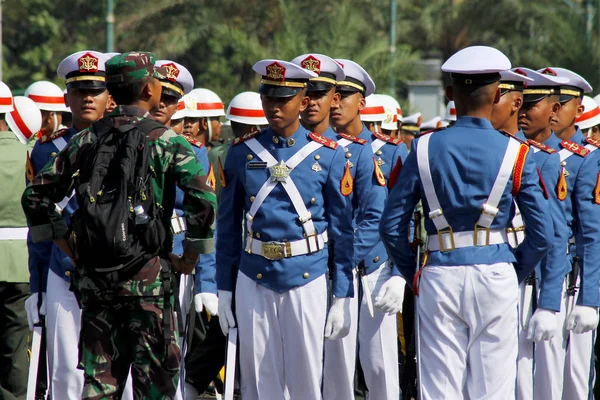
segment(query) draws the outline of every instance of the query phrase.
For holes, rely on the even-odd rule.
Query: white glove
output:
[[[382,285],[376,298],[374,306],[383,312],[392,315],[402,311],[405,287],[405,280],[399,276],[392,276]]]
[[[233,295],[231,291],[218,290],[218,308],[219,322],[224,335],[227,335],[230,328],[234,328],[236,325],[236,323],[232,307],[232,301]]]
[[[566,326],[567,330],[570,330],[577,334],[579,334],[587,332],[597,328],[598,326],[598,308],[589,306],[582,306],[576,305],[568,317]]]
[[[38,311],[38,293],[32,293],[30,297],[25,301],[25,307],[27,315],[28,323],[30,330],[34,331],[33,330],[34,325],[40,323],[40,315],[46,315],[46,293],[42,291],[42,300],[40,309]]]
[[[212,293],[199,293],[194,296],[194,302],[195,310],[199,315],[206,307],[206,311],[210,314],[214,316],[218,316],[218,309],[219,303],[217,295]]]
[[[554,337],[557,332],[557,323],[556,312],[553,310],[538,308],[530,319],[528,328],[527,339],[535,342],[539,342],[543,340],[548,340]]]
[[[338,298],[334,297],[331,307],[328,313],[325,329],[325,338],[333,340],[343,338],[349,334],[350,326],[350,298]]]

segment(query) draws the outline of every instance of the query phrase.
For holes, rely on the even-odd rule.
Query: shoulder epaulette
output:
[[[204,144],[198,140],[193,138],[192,137],[188,135],[183,134],[180,136],[183,136],[190,144],[199,148],[205,147],[204,146]]]
[[[421,137],[425,135],[426,135],[440,131],[447,129],[445,127],[441,127],[441,128],[434,129],[420,133],[419,133],[417,137]]]
[[[505,136],[517,140],[519,143],[529,145],[531,144],[527,142],[527,141],[520,138],[515,135],[510,134],[509,132],[501,129],[497,131],[499,132]]]
[[[556,150],[544,144],[534,140],[530,139],[526,142],[532,146],[537,148],[550,154],[554,153],[557,151]]]
[[[314,141],[332,149],[336,149],[338,145],[336,142],[321,135],[319,135],[313,132],[311,132],[308,136]]]
[[[600,148],[600,140],[590,138],[586,138],[586,142],[598,148]]]
[[[568,140],[564,140],[561,142],[561,146],[565,149],[569,150],[569,151],[582,157],[586,157],[590,152],[589,150],[582,146],[576,143]]]
[[[240,137],[235,138],[232,142],[232,146],[234,146],[245,141],[255,137],[259,135],[263,131],[255,131],[246,134]]]
[[[402,141],[401,139],[395,139],[388,135],[383,134],[378,132],[374,132],[376,133],[373,133],[373,136],[381,140],[395,145],[399,145]]]
[[[339,136],[343,138],[359,144],[364,145],[368,142],[367,141],[361,138],[360,138],[350,135],[343,133],[337,133],[338,135]]]
[[[63,136],[68,133],[68,129],[66,128],[62,129],[61,129],[49,134],[46,133],[42,135],[39,139],[40,143],[45,143],[53,140]]]

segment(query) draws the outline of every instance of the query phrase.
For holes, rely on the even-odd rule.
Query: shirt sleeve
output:
[[[184,197],[182,206],[187,225],[186,237],[184,243],[184,250],[191,250],[202,254],[206,254],[214,251],[214,234],[216,198],[214,191],[211,186],[207,184],[207,177],[190,144],[184,139],[178,136],[169,139],[175,142],[173,162],[174,175],[178,186],[184,193]]]
[[[331,268],[333,289],[334,296],[339,298],[354,297],[353,273],[354,247],[347,244],[353,242],[354,232],[352,224],[352,204],[350,196],[346,197],[341,192],[341,183],[343,178],[346,162],[345,156],[342,147],[338,146],[331,165],[325,188],[325,209],[328,222],[328,233],[330,242],[329,251],[333,253],[330,258],[332,262]]]

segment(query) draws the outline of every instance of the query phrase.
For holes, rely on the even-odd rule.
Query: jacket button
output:
[[[316,200],[314,197],[312,198],[311,198],[310,202],[312,203],[310,204],[315,204]]]
[[[248,154],[247,156],[247,160],[249,160],[249,161],[253,159],[254,158],[252,154]]]
[[[373,262],[378,262],[380,259],[379,255],[378,257],[377,255],[373,260]]]
[[[255,198],[255,196],[250,196],[249,200],[251,201],[249,202],[254,202]]]
[[[65,276],[70,277],[71,273],[70,271],[65,271]]]
[[[260,239],[261,236],[259,232],[256,232],[255,235],[256,238]]]
[[[309,277],[309,273],[307,272],[306,271],[303,275],[304,280],[305,279],[308,279]]]
[[[56,152],[52,152],[51,155],[52,158],[58,157],[57,156],[58,153]]]
[[[263,278],[263,275],[260,273],[257,273],[256,277],[259,281],[260,280]]]

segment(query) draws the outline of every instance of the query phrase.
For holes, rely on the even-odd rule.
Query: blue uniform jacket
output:
[[[556,136],[552,135],[541,146],[531,145],[535,160],[543,180],[549,202],[549,208],[554,233],[552,237],[551,249],[536,267],[536,271],[540,284],[540,290],[538,300],[538,307],[553,310],[560,311],[562,289],[565,276],[572,268],[567,253],[566,243],[569,237],[564,201],[559,200],[560,185],[562,170],[559,153],[555,152],[558,142]],[[527,140],[520,131],[517,137]]]
[[[599,293],[600,279],[600,207],[597,202],[600,198],[596,195],[599,189],[600,150],[596,150],[584,157],[574,154],[566,159],[567,182],[571,200],[571,207],[567,209],[567,216],[571,233],[570,238],[574,235],[576,244],[572,249],[579,259],[581,282],[577,305],[600,307],[600,297]],[[580,145],[586,145],[587,143],[581,131],[577,129],[575,135],[569,140]],[[558,150],[563,148],[560,144]]]
[[[30,287],[32,292],[45,292],[47,284],[48,270],[50,269],[57,275],[61,277],[66,281],[69,281],[69,276],[74,267],[71,260],[66,254],[50,241],[37,243],[33,243],[30,232],[28,233],[27,240],[29,258],[28,262],[30,275]],[[43,167],[55,157],[59,150],[51,139],[43,142],[39,139],[35,144],[31,154],[31,163],[35,174],[39,173]],[[74,195],[63,210],[62,215],[67,224],[69,225],[70,217],[77,208],[77,203]],[[70,127],[62,137],[67,143],[77,132],[76,127]],[[54,137],[59,136],[55,134]]]
[[[290,138],[284,139],[268,128],[253,136],[277,160],[287,160],[312,140],[328,143],[312,153],[289,173],[312,217],[317,234],[327,231],[331,245],[318,252],[271,261],[259,255],[245,252],[242,224],[245,215],[249,210],[256,194],[270,177],[270,169],[260,168],[259,159],[243,141],[233,144],[228,153],[221,182],[222,187],[217,226],[217,285],[219,290],[233,291],[236,268],[259,284],[280,293],[305,284],[325,274],[328,269],[328,252],[332,251],[333,294],[337,297],[353,297],[353,278],[352,273],[354,258],[352,220],[352,199],[343,195],[341,185],[345,169],[345,154],[342,148],[331,141],[318,135],[313,139],[307,130],[301,127]],[[266,199],[254,217],[253,227],[254,237],[264,241],[293,241],[303,239],[303,230],[295,210],[285,189],[280,182]],[[321,170],[312,168],[317,161]]]
[[[369,141],[369,145],[378,138],[384,138],[385,143],[380,149],[375,152],[374,156],[389,187],[392,171],[398,172],[401,168],[408,154],[406,146],[402,141],[389,138],[384,135],[371,133],[365,126],[359,137]],[[371,250],[365,259],[366,269],[366,273],[368,274],[376,270],[383,262],[387,261],[389,257],[387,252],[383,243],[378,235],[379,239],[377,243]],[[391,266],[393,275],[397,276],[401,274],[398,269]]]
[[[374,262],[370,254],[376,245],[380,242],[378,226],[387,196],[387,190],[385,186],[385,180],[378,182],[375,172],[373,153],[368,140],[358,138],[343,149],[346,153],[346,160],[351,162],[353,166],[350,169],[354,182],[354,192],[350,195],[353,206],[354,246],[354,267],[364,262],[366,274],[373,271],[386,260],[387,256]],[[322,135],[336,142],[343,138],[330,128]]]
[[[493,129],[491,123],[485,119],[463,116],[458,118],[455,125],[447,129],[431,133],[429,156],[432,177],[440,204],[448,222],[455,232],[472,231],[481,213],[483,203],[487,200],[499,170],[509,140],[514,140]],[[525,240],[514,252],[507,243],[485,246],[460,248],[450,251],[430,251],[427,265],[438,266],[456,266],[476,264],[492,264],[500,262],[516,262],[515,267],[518,280],[522,281],[549,250],[551,229],[548,223],[551,219],[540,185],[533,154],[528,153],[523,164],[520,189],[515,198],[523,216],[525,227]],[[391,191],[380,223],[380,232],[385,245],[402,274],[411,283],[416,272],[415,257],[409,244],[408,233],[409,221],[419,200],[423,199],[424,216],[428,216],[430,211],[418,172],[417,155],[418,139],[415,139],[399,178],[399,183]],[[513,178],[511,175],[498,206],[499,212],[492,224],[491,229],[502,229],[509,225],[513,198]],[[424,223],[428,236],[436,235],[437,231],[432,221],[428,217]]]
[[[195,271],[195,293],[217,293],[215,274],[215,252],[200,255]],[[202,166],[206,173],[208,173],[210,166],[208,159],[208,152],[206,146],[199,146],[195,143],[190,142],[198,160]],[[185,237],[185,231],[174,236],[173,253],[180,255],[184,253],[183,245]],[[179,217],[183,217],[183,208],[184,192],[177,187],[176,190],[175,211]]]

